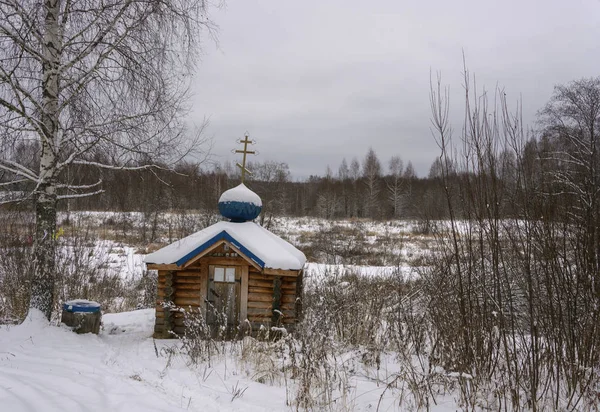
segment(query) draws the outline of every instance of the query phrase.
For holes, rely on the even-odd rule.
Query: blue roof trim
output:
[[[246,256],[258,264],[261,268],[265,268],[265,263],[259,258],[249,250],[236,240],[224,230],[216,235],[181,258],[175,262],[179,267],[208,248],[218,242],[222,240],[226,240],[242,252]]]

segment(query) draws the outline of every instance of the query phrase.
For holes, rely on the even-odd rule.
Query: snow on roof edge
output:
[[[302,270],[306,261],[306,255],[288,242],[254,222],[245,222],[239,223],[222,221],[162,248],[145,256],[143,261],[147,264],[176,264],[181,265],[196,256],[216,242],[222,240],[226,240],[239,248],[244,255],[257,263],[263,268],[289,270]]]
[[[188,253],[175,261],[175,262],[179,267],[196,256],[201,253],[208,248],[221,240],[225,240],[227,241],[236,247],[245,255],[250,259],[255,261],[262,269],[265,265],[264,261],[257,257],[250,251],[246,248],[239,242],[229,235],[225,229],[218,233],[218,234],[202,244],[198,246]]]

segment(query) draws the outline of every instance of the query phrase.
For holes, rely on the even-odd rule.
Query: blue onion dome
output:
[[[219,212],[225,217],[230,219],[233,222],[242,222],[254,220],[260,213],[262,208],[262,202],[259,196],[254,192],[248,189],[243,183],[235,187],[224,192],[221,196],[218,203]]]

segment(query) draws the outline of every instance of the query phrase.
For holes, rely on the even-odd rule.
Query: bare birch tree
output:
[[[356,217],[360,215],[362,209],[360,200],[361,196],[361,192],[359,187],[358,182],[361,176],[360,170],[361,168],[360,163],[356,157],[353,157],[350,164],[349,172],[349,176],[352,183],[351,203],[351,209],[350,216]]]
[[[597,275],[600,267],[600,96],[600,77],[574,81],[566,85],[556,86],[551,100],[540,113],[542,123],[545,127],[545,132],[552,140],[556,149],[549,156],[549,160],[555,161],[560,166],[551,171],[563,194],[569,197],[569,213],[581,230],[581,246],[585,255],[590,285],[600,297],[600,280]]]
[[[199,40],[203,29],[211,32],[212,27],[207,15],[207,2],[200,0],[0,0],[0,170],[6,173],[2,185],[8,187],[29,182],[28,190],[18,199],[35,201],[36,231],[33,249],[34,268],[30,307],[40,310],[49,318],[53,307],[55,278],[56,218],[57,202],[62,199],[92,195],[102,191],[102,181],[73,185],[65,178],[71,165],[86,165],[111,169],[143,169],[171,163],[189,153],[189,148],[197,149],[200,142],[186,139],[180,116],[185,113],[189,82],[199,53]],[[38,164],[34,166],[17,160],[16,151],[23,144],[37,144]]]
[[[379,185],[379,181],[381,174],[381,164],[375,152],[372,148],[369,148],[363,164],[363,176],[365,180],[366,193],[365,202],[365,211],[367,216],[372,218],[379,217],[380,211],[378,210],[379,204],[379,196],[380,190]]]
[[[401,210],[403,196],[402,179],[402,175],[404,168],[402,159],[398,156],[392,156],[389,162],[389,175],[387,181],[388,198],[393,208],[393,215],[396,219],[399,215]]]

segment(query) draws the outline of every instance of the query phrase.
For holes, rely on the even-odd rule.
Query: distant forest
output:
[[[246,184],[260,195],[263,201],[263,216],[311,216],[331,219],[346,218],[397,219],[442,219],[448,217],[448,205],[445,188],[448,184],[455,188],[465,188],[477,178],[480,184],[487,184],[481,170],[477,174],[464,169],[455,161],[450,161],[447,172],[444,177],[445,164],[439,157],[434,161],[426,178],[417,177],[411,162],[393,156],[388,164],[382,164],[374,150],[370,149],[362,159],[354,158],[349,162],[344,158],[335,173],[328,167],[324,176],[311,176],[304,181],[293,181],[288,165],[284,162],[250,162],[248,168],[254,173],[246,179]],[[73,185],[86,185],[101,179],[104,192],[97,195],[59,201],[60,210],[138,211],[150,214],[176,210],[191,210],[216,211],[218,199],[222,192],[240,183],[239,171],[229,163],[212,165],[208,168],[195,163],[181,163],[173,170],[147,170],[137,171],[101,170],[87,166],[71,167],[67,172]],[[533,200],[522,191],[515,191],[520,184],[527,183],[530,190],[550,184],[548,177],[567,165],[552,158],[561,146],[560,138],[551,134],[545,134],[540,138],[531,137],[523,147],[520,158],[508,150],[493,154],[486,161],[498,190],[496,201],[502,215],[513,218],[524,202]],[[17,151],[18,155],[33,159],[36,148],[22,148]],[[547,208],[562,200],[547,197]],[[28,186],[14,187],[19,192],[31,191]],[[28,203],[19,203],[8,207],[28,207]]]
[[[588,219],[595,220],[599,206],[597,189],[600,185],[600,157],[597,146],[600,123],[600,78],[578,80],[564,86],[557,86],[553,99],[538,113],[539,127],[536,132],[528,132],[520,121],[519,112],[510,113],[505,102],[500,101],[501,110],[487,113],[485,121],[476,115],[488,107],[477,108],[467,107],[474,115],[459,138],[452,142],[448,132],[447,113],[432,112],[440,149],[439,156],[433,162],[427,177],[417,178],[410,160],[393,157],[384,165],[372,148],[364,155],[342,160],[335,171],[327,167],[323,176],[312,176],[303,181],[294,181],[286,163],[271,161],[249,163],[248,167],[253,173],[245,183],[263,199],[263,219],[275,216],[312,216],[330,219],[346,218],[397,219],[442,219],[450,217],[473,218],[473,201],[481,207],[494,209],[494,214],[503,217],[520,217],[525,209],[530,217],[541,216],[550,217],[562,210],[563,216],[587,209]],[[103,194],[59,201],[60,210],[94,210],[137,211],[150,214],[176,210],[216,211],[219,194],[240,182],[238,168],[231,164],[181,162],[172,170],[157,168],[133,171],[99,169],[89,165],[72,165],[63,172],[70,185],[92,185],[101,178]],[[37,143],[22,143],[13,151],[14,161],[33,170],[38,170],[39,148]],[[11,186],[12,190],[20,194],[33,191],[32,182]],[[98,152],[91,161],[111,163]],[[22,202],[4,207],[28,207],[28,202]],[[15,176],[0,176],[0,182],[12,180]],[[11,195],[4,192],[4,200]],[[432,99],[441,97],[433,93]],[[148,164],[141,160],[138,165]]]
[[[246,177],[246,185],[259,194],[263,200],[263,216],[313,216],[331,219],[340,218],[371,218],[376,219],[417,218],[429,215],[442,219],[445,215],[442,199],[434,200],[444,194],[440,191],[437,167],[439,161],[435,161],[428,178],[418,178],[410,161],[405,164],[399,157],[393,157],[387,165],[381,163],[375,150],[371,149],[360,160],[355,157],[349,162],[344,158],[335,173],[328,166],[324,176],[311,176],[303,181],[294,181],[287,163],[271,161],[249,163],[248,167],[253,174]],[[104,192],[98,195],[63,200],[58,204],[61,210],[72,210],[137,211],[146,213],[163,212],[175,210],[193,210],[216,211],[219,197],[223,191],[240,183],[239,169],[230,163],[204,165],[182,162],[172,170],[146,170],[138,171],[102,170],[84,165],[70,168],[66,173],[70,175],[69,180],[73,185],[91,184],[101,179]],[[17,155],[34,159],[36,147],[21,147]],[[31,188],[24,186],[12,188],[18,192],[29,192]]]

